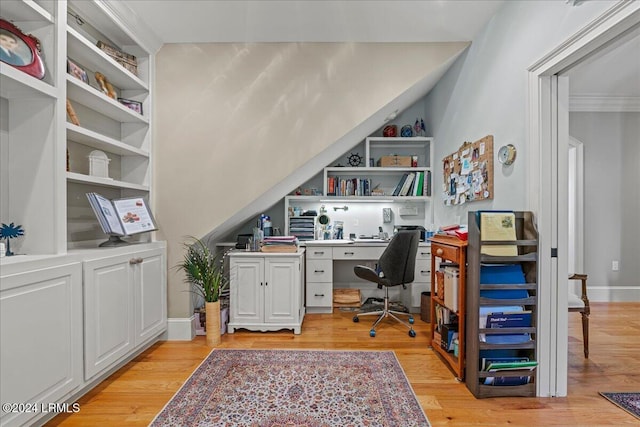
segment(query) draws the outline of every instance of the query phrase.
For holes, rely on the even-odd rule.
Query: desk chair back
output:
[[[413,282],[414,278],[415,264],[416,257],[420,236],[420,230],[400,230],[392,239],[385,250],[380,257],[378,263],[379,267],[384,274],[384,286],[394,286],[403,285]]]

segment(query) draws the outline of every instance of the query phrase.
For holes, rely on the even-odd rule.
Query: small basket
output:
[[[435,272],[436,278],[436,296],[441,299],[444,299],[444,272],[440,271]]]

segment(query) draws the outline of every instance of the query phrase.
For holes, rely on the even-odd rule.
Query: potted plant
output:
[[[220,298],[221,292],[227,287],[227,282],[222,271],[222,266],[219,260],[211,251],[206,244],[199,239],[192,237],[193,242],[184,244],[186,250],[183,260],[177,267],[183,270],[185,274],[185,281],[191,285],[191,291],[204,299],[206,312],[206,337],[207,345],[212,346],[220,345]]]

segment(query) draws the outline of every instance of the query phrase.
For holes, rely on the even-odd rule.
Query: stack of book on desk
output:
[[[298,239],[294,236],[273,236],[264,238],[263,243],[261,250],[262,252],[289,253],[293,253],[297,252],[298,246]]]

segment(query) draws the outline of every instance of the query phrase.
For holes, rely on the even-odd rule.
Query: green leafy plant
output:
[[[194,242],[182,244],[186,250],[182,262],[176,266],[185,272],[185,282],[191,284],[193,292],[201,296],[207,302],[215,302],[219,300],[221,292],[225,289],[228,284],[223,274],[221,262],[202,241],[194,237],[190,237]]]

